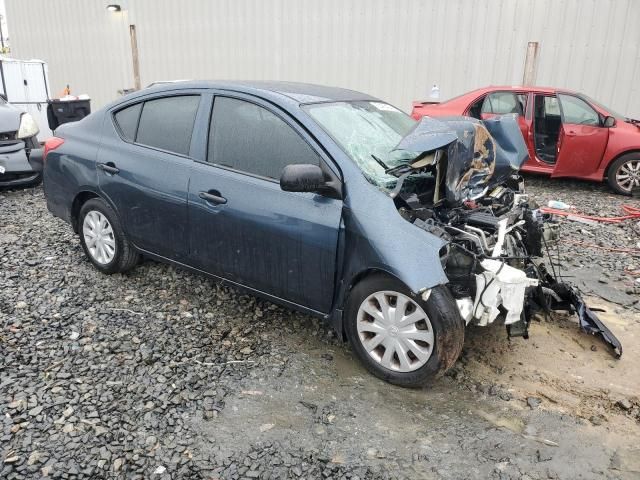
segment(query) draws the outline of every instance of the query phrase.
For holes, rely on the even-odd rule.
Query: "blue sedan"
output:
[[[179,82],[151,87],[127,96],[75,123],[62,125],[44,147],[44,183],[49,211],[73,225],[88,259],[105,274],[128,271],[143,255],[220,279],[278,303],[329,320],[340,335],[345,335],[366,367],[376,376],[405,387],[422,385],[454,364],[462,348],[465,324],[472,320],[486,326],[502,311],[514,325],[522,320],[525,290],[535,283],[507,260],[469,260],[480,250],[514,258],[518,245],[504,240],[516,230],[527,233],[515,217],[507,232],[493,203],[471,210],[468,202],[482,203],[491,184],[486,179],[500,177],[492,156],[499,151],[477,142],[494,140],[480,121],[459,120],[450,128],[440,123],[418,132],[416,121],[394,107],[368,95],[344,89],[292,83]],[[466,169],[453,162],[452,148],[470,154]],[[498,291],[507,284],[515,296],[501,304]],[[515,209],[514,194],[505,195],[502,208]],[[517,185],[505,185],[500,192],[517,191]],[[507,183],[517,166],[499,180]]]

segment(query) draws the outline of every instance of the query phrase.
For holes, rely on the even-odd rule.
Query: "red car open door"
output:
[[[608,141],[609,129],[603,126],[599,114],[585,101],[577,96],[566,94],[558,94],[562,116],[562,123],[558,143],[558,157],[551,177],[571,176],[576,177],[584,177],[596,171],[600,163]]]

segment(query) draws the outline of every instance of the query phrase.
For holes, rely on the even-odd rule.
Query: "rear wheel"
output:
[[[138,263],[139,255],[126,238],[116,214],[112,208],[100,198],[92,198],[85,203],[80,210],[79,217],[79,235],[84,252],[95,267],[104,273],[110,274],[120,272],[124,272],[134,267]]]
[[[622,156],[612,163],[609,169],[607,179],[611,188],[618,193],[626,195],[631,195],[634,190],[640,190],[640,153],[630,153]]]
[[[461,352],[464,338],[464,324],[454,300],[446,287],[439,286],[432,289],[426,301],[419,295],[413,295],[399,280],[383,275],[374,275],[366,278],[355,286],[350,294],[345,321],[345,332],[355,352],[368,370],[379,378],[394,384],[407,387],[423,386],[453,365]]]

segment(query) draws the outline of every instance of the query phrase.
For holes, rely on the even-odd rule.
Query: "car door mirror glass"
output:
[[[611,116],[606,116],[608,117],[605,117],[603,124],[604,127],[609,128],[613,127],[617,124],[616,123],[615,117]]]
[[[293,192],[317,192],[323,189],[326,185],[326,180],[324,174],[318,165],[306,164],[292,164],[284,167],[280,179],[281,190]]]

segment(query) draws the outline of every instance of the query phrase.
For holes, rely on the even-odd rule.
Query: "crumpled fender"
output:
[[[414,294],[436,286],[449,283],[440,261],[439,251],[447,242],[423,230],[402,218],[397,211],[392,199],[381,191],[375,191],[367,205],[358,205],[351,208],[345,207],[343,214],[345,233],[345,245],[343,278],[345,287],[351,287],[354,279],[363,272],[369,270],[380,270],[394,276],[404,283]]]

